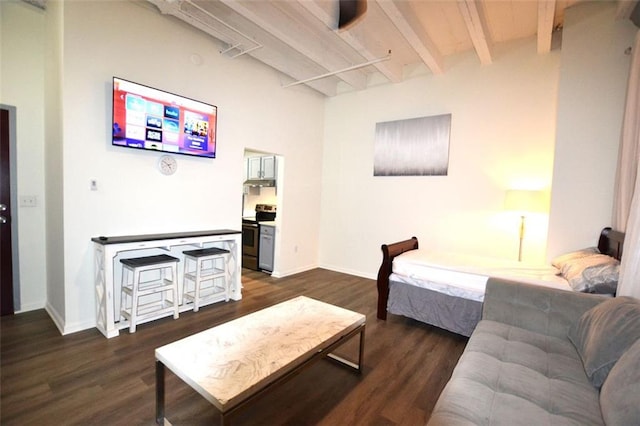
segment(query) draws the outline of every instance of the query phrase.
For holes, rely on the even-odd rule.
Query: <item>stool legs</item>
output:
[[[129,332],[134,333],[139,322],[158,318],[172,314],[174,319],[179,318],[178,267],[179,258],[164,254],[142,257],[121,259],[122,267],[120,320],[129,320]],[[184,300],[193,302],[193,308],[196,313],[203,304],[229,299],[229,283],[227,266],[229,251],[218,247],[211,247],[183,252],[184,256],[183,296]],[[195,262],[195,266],[190,270],[189,262]],[[193,290],[190,290],[189,282],[193,282]],[[147,272],[153,275],[143,277]]]
[[[120,315],[120,321],[126,318],[123,313],[129,310],[134,308],[129,308],[127,302],[128,298],[127,297],[127,293],[125,290],[129,281],[128,274],[129,276],[130,269],[123,265],[121,279],[121,292]],[[132,305],[133,307],[133,300]]]
[[[134,281],[132,285],[131,306],[130,323],[129,332],[133,334],[136,330],[137,323],[138,303],[139,298],[138,295],[138,291],[141,273],[140,271],[135,271],[134,269],[133,273],[134,277]]]
[[[177,263],[174,263],[171,268],[172,276],[171,280],[173,284],[171,288],[172,293],[173,315],[174,320],[179,318],[178,290],[177,279],[178,276],[177,273]]]
[[[183,281],[183,299],[193,301],[193,308],[194,312],[198,312],[204,301],[221,300],[220,295],[227,301],[229,300],[229,281],[227,275],[227,256],[219,254],[208,256],[186,255],[185,258]],[[211,281],[211,286],[203,286],[207,281]],[[205,262],[211,262],[210,266],[205,266]],[[193,283],[193,291],[190,287],[191,282]],[[191,262],[195,263],[195,267],[190,265]],[[221,280],[223,285],[218,285]]]
[[[161,264],[153,264],[137,267],[123,264],[121,287],[121,300],[120,319],[129,319],[129,333],[135,333],[137,324],[140,320],[157,317],[163,314],[172,314],[174,319],[178,319],[179,313],[177,275],[177,261],[173,262],[165,262]],[[159,274],[159,279],[147,281],[142,281],[142,274],[147,272]],[[160,297],[159,301],[143,303],[141,299],[150,296]],[[168,278],[168,271],[171,271],[171,279]],[[171,293],[170,300],[167,293]]]
[[[170,289],[171,293],[173,312],[173,318],[178,320],[179,316],[178,293],[176,280],[177,274],[177,269],[175,263],[169,268],[166,267],[161,269],[161,281],[164,282],[170,281],[176,285],[172,285]],[[163,291],[162,292],[162,297],[161,302],[163,305],[168,302]],[[166,274],[168,269],[172,270],[171,271],[171,280],[167,279]]]
[[[201,259],[195,258],[196,268],[196,276],[195,280],[194,299],[194,312],[198,312],[200,304],[200,296],[202,277],[202,263]]]

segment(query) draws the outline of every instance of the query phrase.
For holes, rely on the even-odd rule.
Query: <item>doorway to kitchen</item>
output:
[[[242,267],[267,273],[277,276],[279,238],[282,208],[284,158],[274,153],[257,150],[245,149],[243,161],[244,175],[242,194]]]

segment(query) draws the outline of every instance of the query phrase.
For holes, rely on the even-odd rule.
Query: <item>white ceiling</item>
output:
[[[219,41],[214,48],[230,58],[249,55],[284,74],[283,87],[289,84],[304,84],[329,97],[345,91],[362,90],[372,85],[401,81],[408,76],[423,73],[441,74],[447,72],[444,57],[474,49],[480,64],[490,64],[494,59],[493,51],[496,44],[523,38],[537,37],[537,53],[544,54],[552,50],[552,35],[563,27],[564,9],[585,0],[366,0],[367,9],[363,16],[345,29],[337,30],[337,0],[147,0],[157,6],[160,13],[176,17],[200,29]],[[617,19],[629,19],[639,0],[600,0],[614,2],[617,7]],[[24,0],[43,6],[47,0]],[[560,37],[553,39],[554,48]]]

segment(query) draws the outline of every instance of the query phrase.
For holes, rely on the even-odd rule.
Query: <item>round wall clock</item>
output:
[[[164,155],[159,158],[158,167],[160,172],[166,175],[171,175],[175,173],[177,169],[177,161],[172,156],[168,155]]]

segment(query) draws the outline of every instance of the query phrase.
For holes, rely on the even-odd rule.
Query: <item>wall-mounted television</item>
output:
[[[119,78],[113,77],[112,145],[211,158],[216,158],[217,107],[212,105]]]

